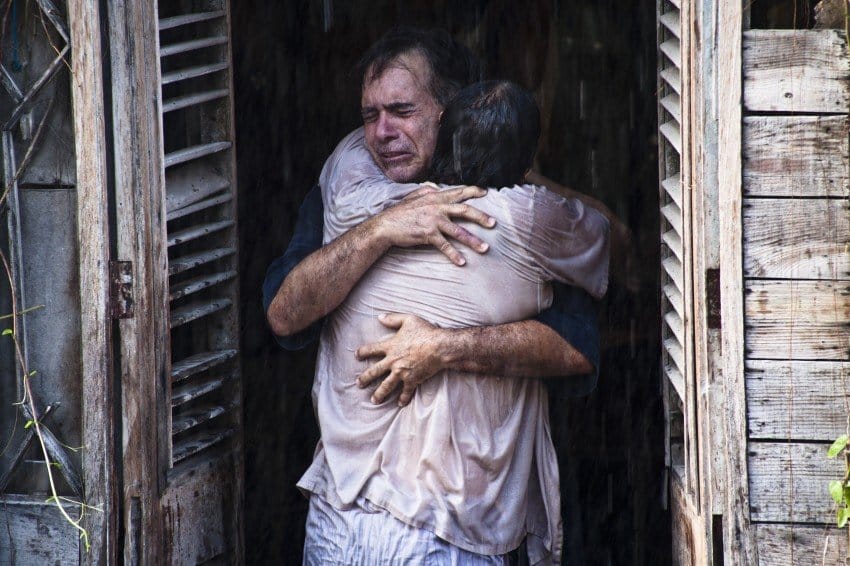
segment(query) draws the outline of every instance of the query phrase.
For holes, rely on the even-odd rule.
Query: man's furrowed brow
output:
[[[411,110],[415,108],[415,104],[411,102],[396,102],[386,105],[385,108],[389,111],[394,113],[398,112],[402,112]]]

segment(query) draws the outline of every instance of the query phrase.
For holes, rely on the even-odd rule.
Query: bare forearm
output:
[[[556,332],[544,324],[531,320],[499,325],[440,331],[446,333],[440,341],[441,356],[446,367],[469,373],[496,375],[511,377],[543,377],[564,376],[591,373],[594,367],[581,353],[570,345]]]
[[[366,221],[315,252],[298,264],[288,275],[278,290],[268,309],[267,318],[273,332],[281,337],[296,333],[327,314],[341,304],[366,271],[387,251],[389,245],[379,232],[376,222]]]

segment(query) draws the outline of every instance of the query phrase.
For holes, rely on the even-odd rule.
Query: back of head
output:
[[[357,64],[356,69],[364,85],[377,78],[401,56],[413,52],[419,52],[429,64],[431,73],[429,84],[431,94],[440,106],[444,107],[458,90],[480,78],[480,69],[477,59],[467,47],[453,39],[447,31],[438,29],[428,30],[405,27],[398,27],[389,31],[371,46]]]
[[[475,185],[483,187],[503,187],[521,183],[525,174],[532,164],[540,133],[540,116],[538,107],[531,94],[514,83],[506,81],[484,81],[462,89],[445,108],[440,123],[430,178],[440,183]]]

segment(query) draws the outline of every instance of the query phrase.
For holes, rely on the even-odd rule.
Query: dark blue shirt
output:
[[[598,374],[599,356],[599,339],[595,301],[584,290],[553,281],[553,305],[536,316],[536,320],[550,327],[588,359],[596,369],[592,374],[570,377],[571,389],[575,394],[588,394],[595,386]],[[322,246],[323,222],[323,206],[319,186],[313,186],[301,206],[293,237],[284,255],[273,261],[267,271],[263,286],[263,303],[266,313],[283,280],[297,264]],[[300,332],[289,337],[276,337],[279,344],[287,350],[297,350],[305,347],[318,339],[323,321],[319,320]]]

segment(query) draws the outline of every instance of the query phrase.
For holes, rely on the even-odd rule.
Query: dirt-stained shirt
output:
[[[434,247],[393,248],[371,267],[340,306],[326,320],[321,337],[312,397],[322,435],[312,464],[297,485],[341,508],[352,505],[362,496],[407,524],[430,530],[452,544],[479,554],[503,554],[516,548],[526,537],[530,561],[559,563],[562,546],[557,458],[551,441],[546,390],[539,379],[501,377],[444,370],[420,385],[408,407],[397,407],[397,393],[378,406],[369,401],[373,388],[359,389],[355,377],[369,366],[354,357],[358,346],[383,340],[392,334],[376,317],[389,312],[414,314],[441,328],[457,328],[498,324],[528,319],[552,304],[551,280],[557,280],[581,287],[597,298],[605,293],[608,276],[608,222],[601,214],[574,199],[565,199],[539,186],[524,185],[487,191],[486,196],[466,202],[497,219],[493,230],[465,221],[461,225],[490,245],[485,254],[465,250],[466,265],[458,268]],[[399,201],[419,185],[394,183],[386,178],[369,155],[361,128],[344,138],[326,162],[320,178],[325,213],[324,244]]]

